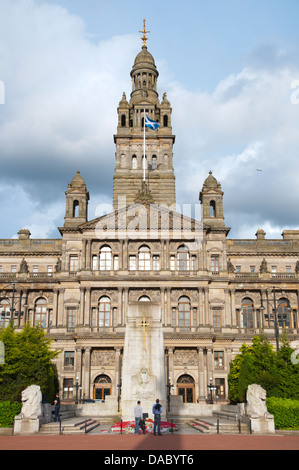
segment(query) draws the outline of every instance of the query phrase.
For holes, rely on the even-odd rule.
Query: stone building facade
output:
[[[61,396],[64,401],[75,401],[77,383],[80,387],[78,393],[80,398],[105,400],[109,396],[115,400],[120,411],[122,386],[127,378],[122,376],[127,315],[129,306],[141,302],[151,302],[160,306],[163,336],[166,385],[173,395],[181,395],[186,403],[206,402],[208,394],[207,386],[212,378],[218,400],[227,400],[229,365],[243,343],[250,343],[254,335],[262,331],[275,343],[276,332],[287,331],[291,340],[298,338],[299,280],[299,230],[285,230],[279,240],[267,239],[263,230],[258,230],[255,239],[229,239],[229,228],[225,225],[222,187],[211,172],[204,182],[199,197],[203,215],[199,221],[175,212],[175,181],[173,163],[173,145],[175,140],[171,125],[171,107],[165,93],[160,103],[157,91],[158,71],[145,43],[136,58],[131,72],[132,90],[130,101],[124,95],[119,104],[117,133],[114,137],[116,148],[113,203],[114,212],[93,220],[88,220],[88,205],[89,195],[85,182],[78,171],[67,187],[64,225],[59,228],[61,236],[56,239],[32,239],[28,230],[20,229],[17,239],[0,239],[0,327],[5,327],[12,317],[17,328],[26,322],[43,327],[53,342],[53,348],[62,351],[56,361],[59,375]],[[143,154],[143,109],[152,119],[160,122],[158,130],[146,130],[146,177],[144,181]],[[275,317],[279,326],[275,330]]]

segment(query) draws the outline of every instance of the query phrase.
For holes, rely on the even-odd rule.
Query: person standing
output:
[[[59,410],[60,412],[60,400],[59,395],[57,392],[56,395],[54,402],[55,407],[55,411],[54,420],[55,422],[60,421]]]
[[[140,421],[143,417],[143,414],[141,406],[141,402],[139,401],[137,401],[137,405],[134,407],[135,425],[135,434],[139,434],[139,425]]]
[[[154,435],[156,435],[156,431],[158,431],[158,435],[162,435],[160,429],[161,417],[162,411],[162,407],[160,403],[159,404],[159,399],[156,399],[156,403],[153,405],[152,412],[154,415]]]

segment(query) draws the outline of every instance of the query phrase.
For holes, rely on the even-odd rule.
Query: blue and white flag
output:
[[[145,119],[145,127],[152,128],[150,129],[156,130],[160,125],[159,123],[153,120],[151,120],[146,114]]]

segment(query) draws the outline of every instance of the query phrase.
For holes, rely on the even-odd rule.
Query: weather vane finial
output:
[[[146,37],[146,33],[150,33],[150,31],[147,31],[146,28],[145,24],[146,20],[144,18],[143,23],[144,27],[142,31],[138,31],[141,33],[143,33],[143,37],[141,38],[143,42],[142,48],[143,47],[147,47],[147,43],[146,42],[148,38]]]

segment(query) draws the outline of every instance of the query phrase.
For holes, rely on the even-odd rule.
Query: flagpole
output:
[[[143,143],[144,150],[143,153],[143,180],[145,183],[145,108],[144,110],[144,122]]]

